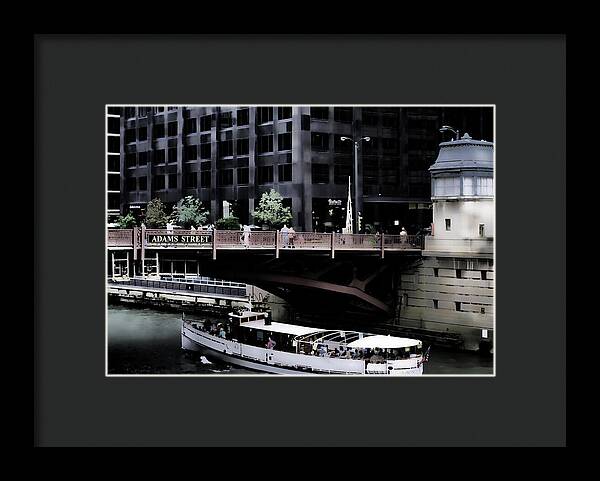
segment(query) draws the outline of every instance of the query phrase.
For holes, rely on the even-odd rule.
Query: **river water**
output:
[[[181,319],[180,315],[174,312],[166,312],[145,308],[137,308],[118,305],[109,305],[107,322],[108,350],[108,374],[200,374],[205,375],[246,374],[250,375],[258,373],[226,364],[211,362],[196,353],[190,353],[182,350],[180,337]],[[491,356],[482,356],[476,353],[450,351],[433,346],[430,353],[430,361],[424,365],[424,374],[447,375],[477,375],[493,373],[493,360]],[[203,320],[210,316],[186,313],[186,318],[192,320]]]

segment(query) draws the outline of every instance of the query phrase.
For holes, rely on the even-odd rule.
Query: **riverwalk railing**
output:
[[[108,248],[156,249],[167,248],[200,249],[212,250],[215,258],[217,249],[274,249],[278,258],[280,250],[318,250],[331,251],[332,257],[336,251],[379,251],[383,257],[385,251],[416,251],[424,249],[424,237],[419,235],[355,234],[303,232],[257,231],[246,232],[242,231],[216,230],[207,231],[176,229],[149,229],[137,228],[131,229],[108,229]]]
[[[155,289],[173,291],[184,291],[187,293],[209,294],[230,296],[242,298],[248,298],[246,284],[206,278],[193,280],[189,279],[183,280],[152,279],[137,277],[133,277],[122,280],[115,280],[108,278],[107,283],[116,287],[130,286],[149,289],[150,290]]]

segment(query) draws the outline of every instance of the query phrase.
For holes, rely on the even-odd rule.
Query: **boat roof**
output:
[[[275,332],[293,335],[302,335],[314,333],[323,332],[325,329],[312,328],[303,326],[273,322],[270,324],[265,325],[264,320],[259,320],[255,321],[242,322],[241,327],[260,329],[266,331]]]
[[[414,339],[382,335],[370,335],[349,343],[347,346],[351,348],[379,348],[386,349],[411,347],[421,345],[421,341]]]

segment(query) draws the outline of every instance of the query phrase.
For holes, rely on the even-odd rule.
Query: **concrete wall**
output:
[[[493,258],[468,258],[432,256],[424,258],[402,274],[400,292],[402,299],[399,315],[399,324],[404,326],[459,333],[464,337],[465,349],[477,350],[482,339],[482,329],[488,329],[488,341],[493,341],[494,283]]]
[[[479,234],[479,224],[484,224],[485,228],[484,237],[489,238],[494,237],[494,199],[484,199],[470,200],[462,199],[459,201],[446,201],[438,200],[434,201],[433,214],[434,229],[433,234],[436,239],[450,239],[481,238]],[[445,225],[445,219],[451,219],[451,230],[447,231]]]

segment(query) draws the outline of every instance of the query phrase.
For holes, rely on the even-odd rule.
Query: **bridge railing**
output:
[[[374,234],[335,234],[335,250],[354,249],[380,249],[380,237]]]
[[[283,249],[289,248],[304,249],[315,249],[326,250],[331,248],[331,234],[325,233],[301,232],[294,232],[292,235],[279,232],[279,247]]]
[[[404,236],[400,235],[387,235],[387,233],[384,237],[384,249],[423,249],[423,236],[417,235],[408,235]]]
[[[133,229],[109,229],[107,237],[108,246],[114,246],[133,247]]]
[[[352,234],[303,232],[285,233],[278,231],[254,231],[250,232],[221,230],[212,231],[152,229],[145,229],[144,244],[145,248],[160,247],[184,247],[215,249],[242,249],[246,248],[285,249],[348,250],[381,250],[382,236],[377,234]],[[416,250],[424,248],[424,237],[419,235],[394,235],[384,234],[383,239],[383,250]],[[140,229],[136,229],[138,238],[134,244],[134,229],[108,229],[108,247],[131,247],[140,245]]]

